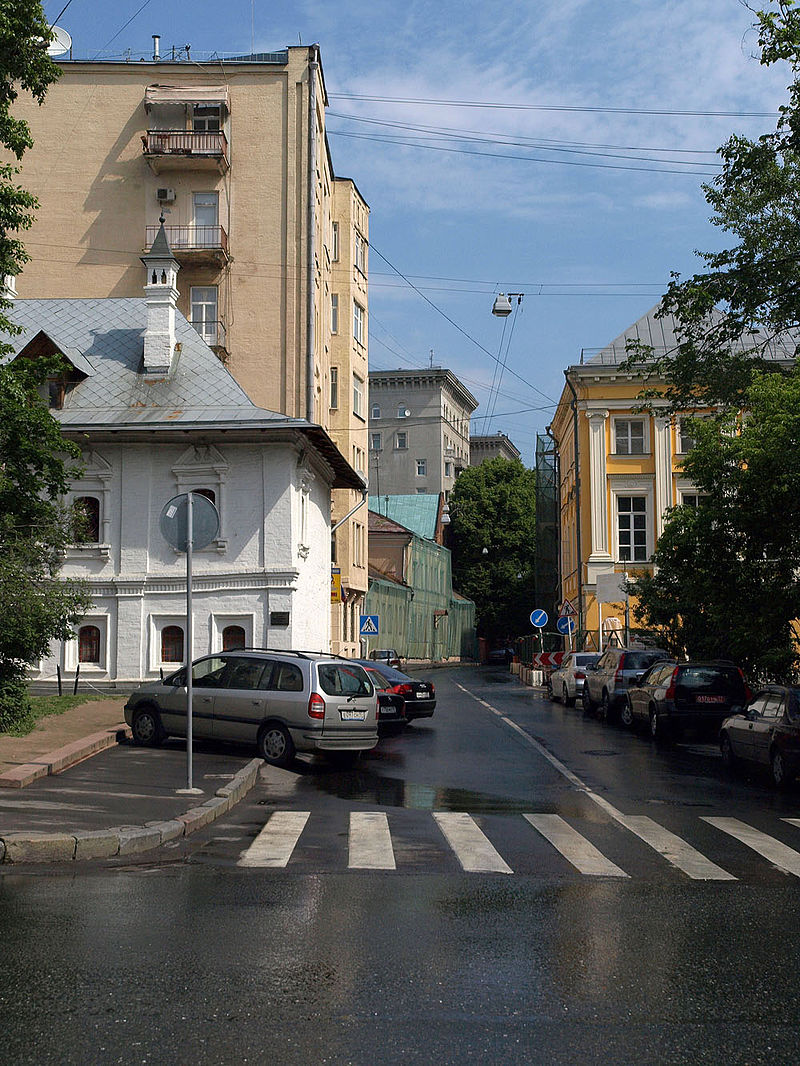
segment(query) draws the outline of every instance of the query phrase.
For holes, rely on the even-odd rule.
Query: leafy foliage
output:
[[[51,639],[70,635],[70,626],[83,614],[90,600],[82,584],[57,580],[64,547],[77,536],[73,515],[61,502],[76,469],[68,462],[80,454],[77,446],[65,443],[42,397],[48,376],[58,368],[50,361],[20,359],[0,366],[0,592],[4,608],[0,615],[0,730],[6,730],[29,712],[25,678],[26,666],[45,654]],[[21,89],[31,93],[40,104],[59,71],[46,54],[50,31],[39,0],[6,0],[0,7],[0,144],[19,161],[32,143],[28,124],[14,117],[10,111]],[[17,275],[27,258],[18,234],[31,226],[36,199],[16,184],[17,168],[6,162],[0,165],[0,275]],[[19,330],[8,319],[9,301],[0,297],[0,334],[11,335]],[[0,358],[12,350],[8,343],[0,343]]]
[[[476,467],[469,467],[460,474],[450,499],[452,560],[454,586],[476,603],[478,634],[493,642],[530,630],[528,619],[533,602],[535,545],[535,473],[518,461],[496,457]]]
[[[657,545],[655,573],[641,575],[631,586],[639,602],[633,607],[636,619],[663,639],[673,652],[701,658],[730,658],[746,667],[755,678],[778,678],[795,673],[798,667],[797,630],[793,619],[800,617],[800,530],[795,513],[800,491],[800,369],[785,376],[758,374],[744,398],[748,416],[723,415],[719,419],[693,422],[697,442],[684,463],[686,472],[703,495],[697,508],[682,506],[675,509]]]

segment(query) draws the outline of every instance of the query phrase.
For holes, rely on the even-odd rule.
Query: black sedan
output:
[[[743,761],[770,768],[773,781],[777,787],[786,787],[800,771],[800,688],[787,686],[771,685],[758,691],[744,711],[727,718],[722,724],[720,731],[720,744],[723,760],[731,770]]]
[[[436,706],[435,687],[433,683],[412,678],[406,674],[383,663],[375,663],[368,660],[358,660],[360,665],[373,668],[385,678],[390,690],[403,698],[404,702],[406,719],[410,721],[415,719],[432,717]]]
[[[364,668],[377,691],[378,701],[378,731],[380,735],[401,730],[407,723],[404,697],[393,691],[391,684],[374,664],[363,661]]]

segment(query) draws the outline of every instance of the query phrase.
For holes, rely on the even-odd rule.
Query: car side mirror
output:
[[[640,685],[645,675],[645,672],[641,672],[634,675],[632,681],[634,685]]]

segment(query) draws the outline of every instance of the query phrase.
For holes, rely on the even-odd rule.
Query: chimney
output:
[[[152,35],[153,43],[153,61],[156,62],[160,60],[160,35],[156,35]]]
[[[145,290],[147,313],[147,324],[144,336],[144,359],[143,366],[145,374],[165,374],[169,372],[173,353],[175,349],[175,319],[176,303],[179,293],[177,289],[177,272],[180,268],[170,249],[164,228],[164,215],[160,219],[160,227],[149,253],[140,258],[147,271]]]

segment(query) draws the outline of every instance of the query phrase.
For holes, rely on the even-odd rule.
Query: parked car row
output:
[[[718,739],[723,760],[731,771],[746,763],[768,768],[775,786],[786,787],[800,772],[800,687],[771,684],[752,694],[741,669],[727,661],[677,661],[661,649],[636,649],[613,647],[598,655],[579,652],[568,653],[559,669],[552,672],[547,683],[551,700],[561,699],[567,707],[579,698],[585,713],[616,721],[629,728],[643,727],[654,741],[666,741],[690,729]]]
[[[355,660],[312,652],[259,649],[241,649],[204,656],[192,663],[192,736],[254,745],[263,759],[276,766],[289,766],[298,752],[321,752],[335,758],[350,759],[376,746],[380,734],[400,729],[413,720],[433,716],[436,703],[434,684],[408,676],[381,660]],[[185,666],[163,679],[144,683],[131,694],[123,711],[136,743],[155,746],[171,736],[186,737],[188,696],[187,674]]]

